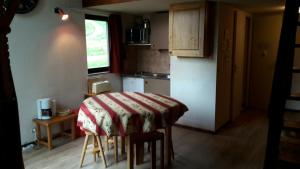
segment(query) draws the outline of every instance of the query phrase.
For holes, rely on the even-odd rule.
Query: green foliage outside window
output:
[[[109,43],[108,34],[108,25],[106,21],[102,21],[86,19],[85,22],[86,43],[87,47],[87,59],[88,69],[95,68],[109,67],[109,46],[108,41]]]

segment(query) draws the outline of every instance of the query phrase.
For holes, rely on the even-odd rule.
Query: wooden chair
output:
[[[105,169],[107,166],[106,160],[104,155],[104,151],[102,145],[101,140],[99,136],[91,132],[85,132],[86,135],[82,151],[80,162],[80,167],[81,169],[84,159],[85,155],[87,151],[87,148],[90,136],[91,137],[93,137],[93,148],[92,152],[94,156],[94,161],[96,161],[96,154],[99,158],[99,152],[100,154],[104,164]]]
[[[110,145],[112,144],[114,148],[114,155],[115,161],[117,164],[118,160],[118,136],[112,136],[110,137],[106,136],[106,150],[108,151],[110,149]],[[122,153],[123,155],[123,152]]]
[[[172,137],[171,138],[171,147],[170,145],[171,151],[171,156],[173,160],[175,159],[174,152],[173,144]],[[150,152],[151,146],[151,142],[148,142],[148,149],[147,147],[148,151],[149,152]],[[159,129],[159,131],[164,131],[162,132],[166,133],[166,129]]]
[[[152,169],[156,169],[156,141],[159,140],[160,140],[161,145],[160,148],[160,152],[161,162],[160,160],[161,169],[164,169],[164,134],[160,132],[156,131],[151,132],[147,133],[136,134],[132,136],[133,142],[133,144],[137,144],[137,149],[140,148],[145,148],[142,146],[138,146],[139,145],[143,145],[145,141],[146,142],[151,142],[151,157]],[[140,160],[137,158],[139,158],[137,154],[136,159],[136,160]],[[140,153],[139,157],[141,155]],[[140,150],[136,150],[138,151]]]

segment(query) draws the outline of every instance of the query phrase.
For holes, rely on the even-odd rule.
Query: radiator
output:
[[[99,82],[94,82],[92,85],[92,93],[95,94],[103,93],[104,92],[108,92],[112,90],[112,89],[111,85],[109,81],[97,81]]]

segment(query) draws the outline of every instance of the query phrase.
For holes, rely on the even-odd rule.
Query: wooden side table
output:
[[[60,124],[60,135],[63,136],[67,136],[71,138],[73,141],[75,138],[75,128],[77,116],[77,114],[68,114],[70,115],[62,116],[56,116],[48,120],[33,119],[34,124],[35,122],[36,128],[36,132],[39,145],[40,144],[42,144],[48,147],[49,151],[50,150],[53,148],[52,141],[52,131],[51,129],[52,125],[59,124]],[[69,133],[65,132],[64,126],[64,122],[66,122],[67,121],[71,121],[71,133]],[[46,127],[47,133],[47,139],[43,139],[41,136],[41,125]]]

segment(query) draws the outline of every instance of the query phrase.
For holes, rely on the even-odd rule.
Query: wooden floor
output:
[[[186,129],[178,127],[173,127],[173,138],[175,154],[175,159],[170,168],[175,169],[262,169],[264,159],[267,131],[267,118],[265,113],[259,112],[245,112],[233,123],[226,126],[217,133],[216,134]],[[24,152],[23,156],[26,169],[78,169],[81,150],[83,143],[83,137],[71,142],[63,144],[64,141],[60,140],[53,143],[56,144],[62,144],[50,151],[49,151],[44,146],[29,152]],[[111,151],[105,153],[107,158],[108,168],[113,169],[126,169],[126,156],[124,156],[120,162],[116,164],[114,161],[112,149]],[[103,168],[102,161],[98,159],[94,164],[92,154],[87,154],[82,169],[98,169]],[[150,168],[150,156],[147,154],[145,158],[146,163],[135,167],[138,169],[143,169]],[[157,159],[157,165],[159,165],[159,156]]]

